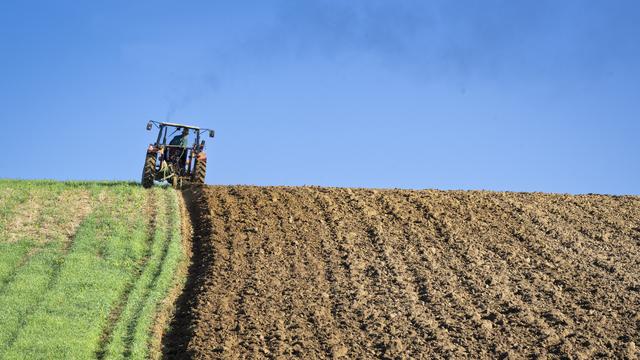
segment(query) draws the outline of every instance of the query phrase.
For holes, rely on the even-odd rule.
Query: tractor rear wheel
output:
[[[143,170],[142,179],[141,183],[144,188],[151,188],[153,185],[156,173],[156,154],[152,153],[148,153],[145,160],[145,164]]]
[[[207,166],[206,160],[199,160],[201,161],[196,161],[196,163],[194,169],[194,173],[193,182],[197,184],[203,184],[205,183],[206,171],[206,164]]]

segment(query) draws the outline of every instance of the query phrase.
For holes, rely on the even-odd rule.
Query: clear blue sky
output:
[[[586,193],[640,194],[640,3],[636,1],[400,1],[357,0],[255,1],[4,1],[0,2],[0,120],[4,149],[0,162],[0,177],[25,178],[139,180],[146,147],[154,136],[144,130],[148,119],[191,123],[216,129],[218,137],[208,143],[210,184],[304,185],[499,190]]]

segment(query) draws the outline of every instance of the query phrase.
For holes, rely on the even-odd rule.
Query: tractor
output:
[[[194,126],[165,122],[149,121],[146,127],[147,131],[151,131],[154,126],[159,130],[155,143],[148,145],[142,176],[142,186],[149,189],[154,185],[154,181],[167,181],[175,188],[181,188],[185,183],[204,184],[206,175],[207,157],[204,151],[205,141],[201,139],[201,135],[207,133],[212,139],[215,135],[215,131]],[[188,145],[190,137],[193,141],[192,145]]]

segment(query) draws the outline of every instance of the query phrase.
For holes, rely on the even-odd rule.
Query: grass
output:
[[[178,266],[181,256],[178,202],[175,196],[165,198],[167,212],[159,212],[156,216],[156,231],[149,252],[147,264],[135,284],[122,313],[117,322],[110,342],[107,349],[106,359],[133,358],[146,358],[148,354],[149,329],[152,327],[156,308],[173,283],[172,273]]]
[[[0,180],[0,258],[0,359],[32,359],[146,358],[148,354],[152,327],[158,307],[174,282],[174,271],[184,258],[180,244],[180,224],[177,194],[171,189],[155,189],[148,191],[132,183],[102,183]],[[155,226],[151,228],[149,206],[156,206]],[[42,204],[37,211],[29,212],[29,204]],[[20,227],[10,226],[17,223],[30,225]]]

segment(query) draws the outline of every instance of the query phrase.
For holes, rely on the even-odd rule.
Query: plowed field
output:
[[[217,186],[204,189],[206,201],[192,214],[196,233],[192,277],[176,327],[174,356],[187,355],[199,358],[276,357],[329,358],[420,358],[447,357],[512,358],[568,355],[575,358],[636,356],[640,338],[640,203],[639,197],[583,196],[489,192],[429,191]]]

